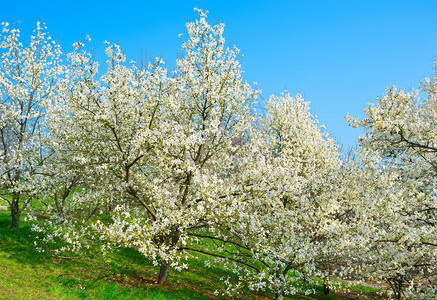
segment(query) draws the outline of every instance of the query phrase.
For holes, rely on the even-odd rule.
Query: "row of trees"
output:
[[[41,234],[40,250],[45,252],[48,244],[55,245],[55,253],[80,253],[96,247],[105,253],[116,247],[133,247],[160,266],[158,283],[166,282],[170,267],[177,270],[188,268],[187,258],[198,253],[210,255],[212,264],[219,263],[237,275],[234,279],[224,278],[228,289],[222,293],[234,295],[246,289],[273,292],[279,300],[284,293],[311,292],[306,283],[322,280],[327,291],[342,278],[385,280],[392,288],[394,297],[399,298],[407,291],[427,296],[435,294],[436,250],[436,119],[436,76],[426,79],[421,88],[429,97],[421,101],[416,94],[390,89],[384,97],[366,109],[367,118],[360,121],[348,116],[351,125],[367,129],[355,154],[342,159],[337,145],[310,113],[308,103],[299,95],[292,97],[287,93],[272,97],[266,102],[264,114],[256,114],[254,107],[259,92],[243,80],[237,48],[226,48],[223,36],[223,23],[211,27],[204,12],[200,11],[198,20],[187,23],[188,39],[182,45],[183,54],[174,72],[169,73],[160,58],[139,69],[134,61],[129,64],[117,45],[107,43],[107,68],[103,75],[99,77],[98,66],[82,42],[75,43],[75,52],[64,54],[39,23],[27,47],[21,43],[19,31],[4,24],[1,44],[0,83],[0,196],[11,205],[12,228],[18,227],[21,211],[33,205],[33,210],[43,208],[48,219],[35,220],[33,229]]]

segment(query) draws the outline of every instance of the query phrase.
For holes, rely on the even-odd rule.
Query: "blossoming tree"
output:
[[[8,202],[11,208],[12,228],[18,228],[21,212],[33,197],[35,188],[32,178],[38,174],[40,168],[50,154],[43,144],[42,139],[46,134],[44,126],[44,118],[45,114],[43,102],[51,99],[55,91],[55,86],[62,69],[60,58],[61,54],[60,47],[53,41],[46,31],[46,27],[38,22],[37,27],[27,46],[22,45],[19,29],[9,28],[9,23],[3,23],[2,39],[0,45],[0,196]]]
[[[385,279],[392,287],[396,297],[400,298],[405,290],[432,296],[436,291],[435,287],[437,250],[436,244],[437,204],[436,198],[437,142],[436,138],[437,106],[436,86],[437,78],[435,74],[421,82],[419,90],[408,92],[393,87],[387,90],[385,95],[365,109],[367,117],[360,121],[350,116],[348,119],[352,126],[365,128],[368,132],[360,138],[360,146],[367,151],[377,152],[383,161],[379,164],[396,173],[398,182],[391,197],[383,201],[375,198],[369,213],[380,223],[374,222],[372,227],[377,229],[373,238],[372,269],[371,273]],[[426,94],[426,99],[419,99],[419,92]]]
[[[239,275],[239,281],[234,284],[229,283],[228,294],[235,294],[243,285],[252,290],[272,291],[278,299],[284,294],[294,294],[301,291],[312,292],[297,282],[314,280],[316,276],[328,280],[335,270],[335,263],[340,262],[342,224],[336,220],[335,215],[340,209],[335,196],[335,175],[340,167],[339,152],[335,143],[319,126],[316,119],[310,114],[308,105],[299,94],[294,98],[287,93],[279,97],[272,96],[266,104],[265,116],[260,116],[258,126],[252,128],[250,138],[245,146],[245,155],[238,156],[234,163],[234,182],[233,193],[220,202],[222,208],[215,211],[225,214],[214,216],[222,221],[218,230],[210,234],[198,237],[212,239],[219,245],[218,252],[209,254],[217,256]]]
[[[68,200],[70,211],[56,212],[46,239],[60,237],[70,244],[70,251],[98,245],[104,250],[114,247],[133,247],[161,265],[158,283],[166,282],[169,267],[181,268],[186,266],[180,260],[188,254],[184,248],[192,232],[211,225],[206,215],[229,189],[228,169],[236,152],[235,140],[243,139],[251,123],[249,109],[257,94],[242,78],[239,62],[236,58],[238,50],[224,47],[223,24],[212,26],[206,22],[206,14],[200,11],[200,19],[194,22],[187,23],[189,38],[183,45],[184,56],[177,61],[177,68],[171,78],[159,60],[145,69],[139,69],[133,64],[126,66],[124,56],[117,45],[108,44],[106,52],[108,56],[108,69],[100,81],[96,78],[97,64],[91,60],[88,53],[78,48],[71,58],[65,81],[58,86],[58,93],[48,121],[51,138],[60,152],[67,153],[73,163],[67,168],[81,178],[81,184],[85,189],[74,192]],[[76,218],[84,206],[94,207],[87,218]],[[108,213],[98,208],[110,207]]]

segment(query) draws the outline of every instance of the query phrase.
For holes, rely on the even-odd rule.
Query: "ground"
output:
[[[192,258],[189,263],[190,269],[181,272],[171,271],[168,283],[161,285],[156,284],[158,269],[149,260],[133,249],[120,249],[105,256],[95,253],[74,259],[61,259],[35,250],[34,243],[35,235],[30,229],[30,225],[22,220],[19,229],[10,229],[10,213],[0,211],[0,275],[0,299],[157,299],[225,299],[225,297],[217,297],[213,292],[224,288],[220,278],[226,275],[233,275],[218,266],[207,269],[204,264],[205,257]],[[350,292],[332,292],[328,295],[322,295],[320,286],[314,288],[321,293],[309,296],[297,295],[285,299],[384,299],[376,293],[377,289],[361,285],[353,287]],[[272,299],[272,296],[265,293],[251,293],[243,296],[249,299]]]

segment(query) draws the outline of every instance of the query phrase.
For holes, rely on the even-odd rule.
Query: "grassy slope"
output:
[[[100,255],[85,256],[79,259],[68,261],[60,261],[48,255],[39,253],[34,249],[33,244],[34,235],[31,231],[29,225],[22,221],[19,229],[10,229],[10,212],[0,212],[0,299],[208,299],[215,298],[214,291],[223,288],[220,277],[228,274],[225,270],[218,268],[205,268],[203,262],[206,258],[193,259],[189,262],[190,270],[181,272],[171,271],[168,284],[162,285],[156,285],[156,280],[158,268],[153,266],[148,260],[132,249],[122,249],[104,257]],[[302,296],[295,296],[288,299],[351,299],[334,294],[327,297],[319,294],[310,297]],[[254,299],[269,299],[269,295],[263,294],[247,296]]]

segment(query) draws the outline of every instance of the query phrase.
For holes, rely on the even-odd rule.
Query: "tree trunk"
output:
[[[13,198],[11,204],[11,215],[12,219],[11,228],[18,228],[19,226],[20,213],[19,208],[19,197],[20,197],[18,193],[14,193],[13,196]]]
[[[175,247],[179,240],[180,235],[179,231],[176,227],[172,226],[170,234],[162,238],[165,241],[161,242],[167,246],[171,245],[171,248]],[[169,262],[164,260],[161,261],[160,271],[158,277],[158,284],[162,284],[167,282],[168,273],[169,267]]]
[[[158,284],[162,284],[167,282],[168,273],[169,265],[167,262],[163,261],[162,261],[158,278]]]
[[[283,297],[282,292],[276,292],[275,295],[275,300],[283,300]]]
[[[327,284],[323,284],[323,292],[326,296],[327,295],[330,293],[330,289],[328,285]]]

